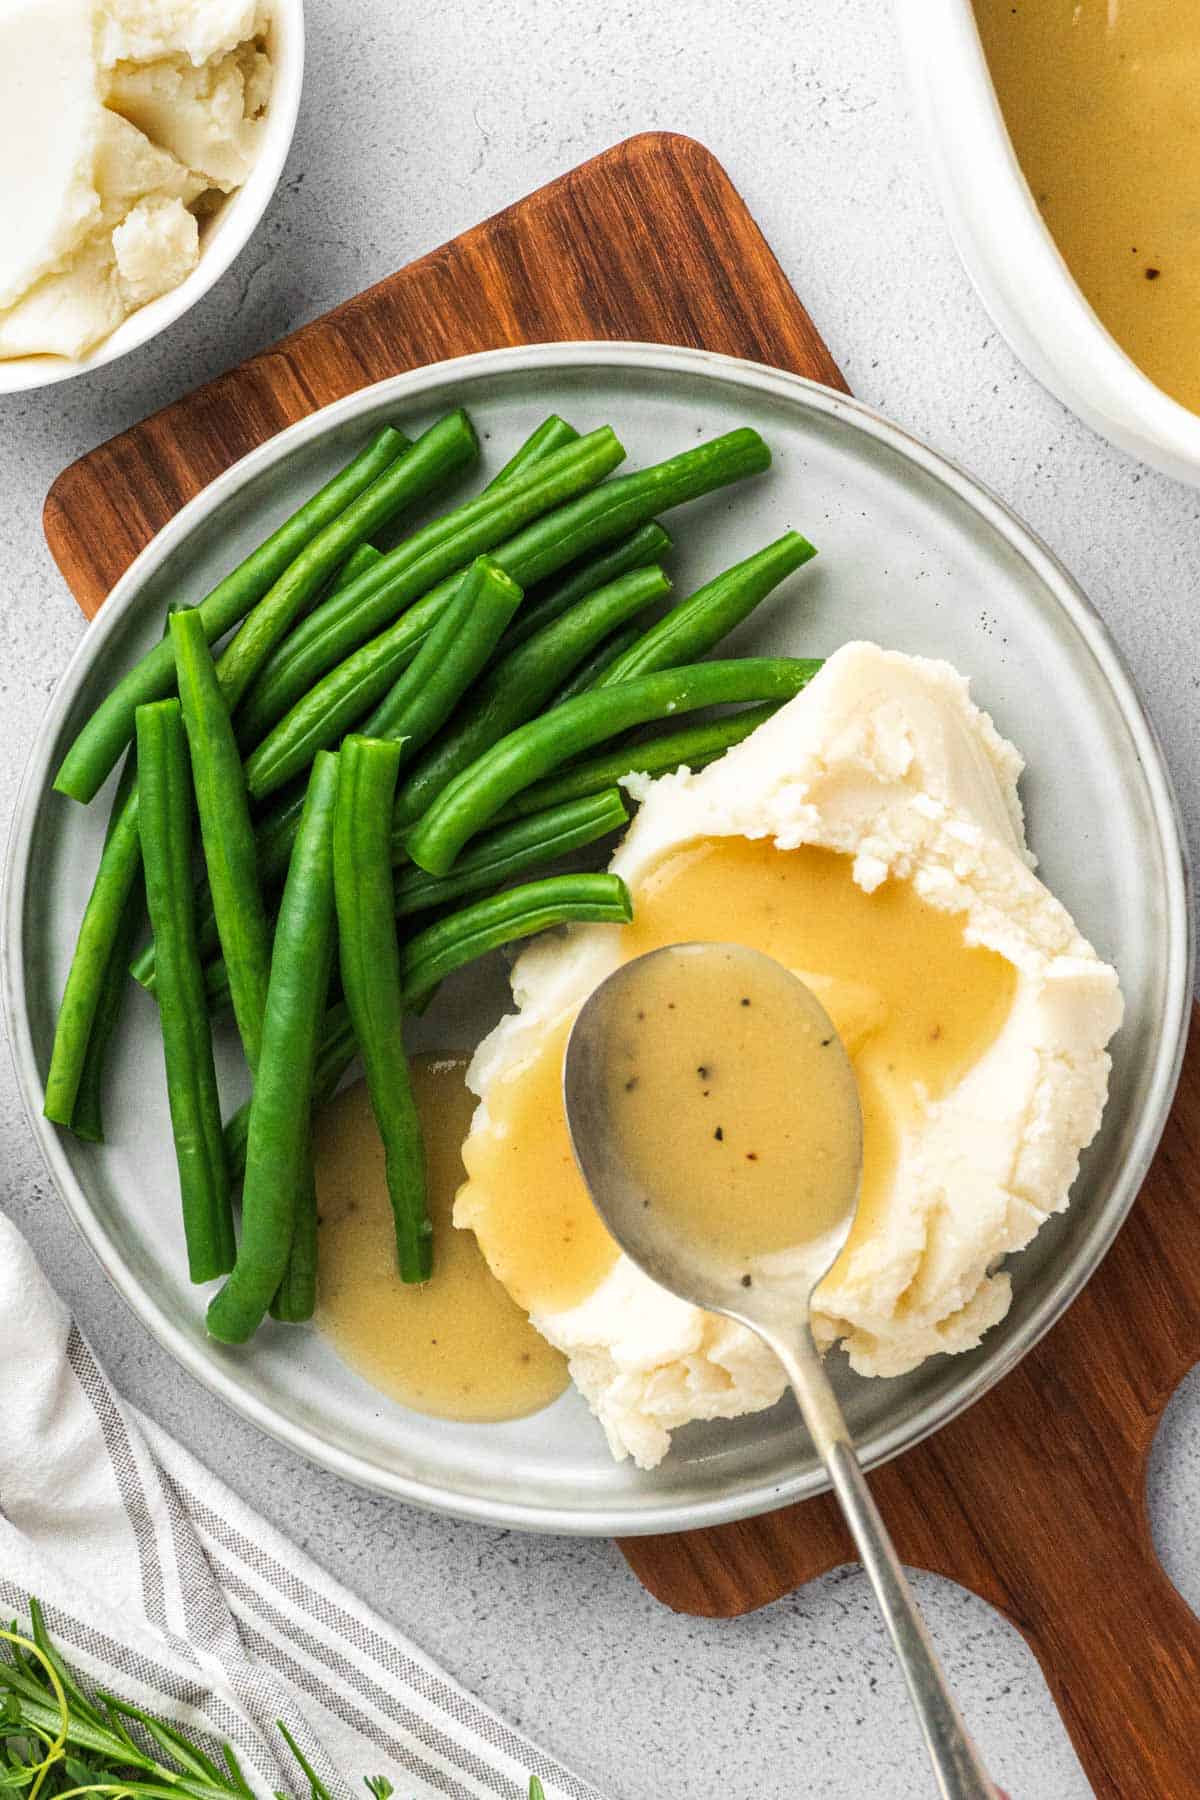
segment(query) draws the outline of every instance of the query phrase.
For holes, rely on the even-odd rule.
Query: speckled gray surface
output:
[[[78,452],[619,138],[651,126],[690,131],[726,162],[857,393],[976,471],[1040,531],[1090,592],[1123,646],[1168,747],[1194,847],[1200,827],[1200,756],[1196,749],[1195,564],[1200,495],[1141,469],[1091,436],[1030,380],[997,337],[957,263],[921,164],[885,11],[876,0],[673,0],[664,7],[609,0],[463,0],[458,7],[396,7],[393,0],[309,0],[309,71],[300,128],[282,186],[257,237],[228,276],[180,326],[131,360],[69,385],[0,401],[0,557],[7,589],[0,613],[0,802],[5,826],[33,728],[83,625],[40,538],[39,504],[52,477]],[[754,1618],[718,1626],[672,1617],[643,1595],[609,1544],[534,1540],[438,1520],[355,1490],[262,1440],[175,1369],[111,1294],[49,1189],[5,1061],[0,1069],[0,1202],[24,1228],[122,1390],[472,1687],[617,1797],[815,1794],[830,1800],[916,1800],[930,1791],[915,1734],[861,1574],[841,1571]],[[918,1592],[987,1758],[1017,1800],[1078,1800],[1089,1792],[1035,1665],[1014,1630],[949,1583],[918,1577]],[[1167,1568],[1193,1605],[1200,1605],[1200,1379],[1176,1396],[1150,1472],[1152,1514]]]

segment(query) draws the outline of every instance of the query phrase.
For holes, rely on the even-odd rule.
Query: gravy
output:
[[[1191,410],[1200,412],[1200,24],[1200,0],[975,0],[975,11],[991,74],[1016,153],[1043,217],[1081,289],[1107,329],[1150,379]]]
[[[719,1271],[743,1270],[761,1258],[802,1246],[817,1250],[815,1278],[833,1258],[818,1252],[844,1226],[858,1194],[863,1131],[855,1075],[837,1033],[813,994],[776,961],[734,946],[694,944],[643,959],[629,972],[607,1066],[599,1070],[615,1145],[644,1208],[643,1223],[651,1237],[688,1245],[699,1265]]]
[[[339,1094],[313,1121],[319,1220],[319,1298],[316,1322],[346,1362],[374,1386],[415,1411],[465,1421],[498,1421],[525,1416],[551,1403],[567,1386],[566,1360],[540,1336],[487,1267],[474,1236],[453,1228],[451,1214],[455,1191],[462,1177],[461,1148],[476,1101],[465,1085],[464,1059],[416,1058],[411,1072],[425,1139],[431,1216],[434,1228],[434,1277],[421,1287],[402,1283],[397,1272],[394,1230],[385,1177],[384,1154],[364,1082]]]
[[[853,882],[851,858],[813,847],[783,851],[766,841],[729,837],[704,840],[670,854],[637,887],[633,922],[618,935],[624,960],[675,942],[728,942],[758,949],[801,976],[830,1015],[851,1056],[859,1088],[863,1128],[863,1188],[851,1243],[870,1233],[893,1172],[900,1132],[927,1097],[935,1101],[954,1086],[994,1040],[1010,1009],[1016,980],[1012,966],[994,952],[964,944],[961,918],[926,905],[907,882],[889,881],[869,896]],[[562,1062],[571,1019],[564,1016],[526,1061],[492,1084],[488,1099],[489,1124],[473,1133],[464,1153],[469,1180],[460,1197],[457,1220],[474,1228],[490,1265],[522,1307],[551,1313],[585,1299],[608,1273],[617,1255],[573,1162],[561,1092]]]

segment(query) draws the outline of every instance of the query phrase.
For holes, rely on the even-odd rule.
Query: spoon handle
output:
[[[800,1333],[770,1334],[771,1343],[782,1362],[815,1445],[825,1463],[900,1662],[943,1800],[997,1800],[997,1791],[983,1767],[958,1710],[886,1526],[872,1496],[850,1439],[845,1420],[807,1326]]]

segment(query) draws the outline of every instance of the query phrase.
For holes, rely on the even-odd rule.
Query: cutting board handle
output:
[[[1200,1039],[1194,1014],[1191,1040],[1171,1118],[1138,1202],[1096,1275],[1050,1334],[997,1386],[944,1430],[870,1476],[875,1496],[906,1564],[951,1578],[1005,1613],[1037,1657],[1095,1793],[1103,1800],[1200,1800],[1200,1620],[1168,1580],[1151,1539],[1145,1493],[1147,1459],[1163,1413],[1181,1380],[1200,1357],[1200,1223],[1194,1201],[1200,1133]],[[727,1618],[751,1610],[852,1559],[851,1544],[832,1500],[827,1496],[756,1519],[681,1536],[627,1540],[621,1546],[640,1579],[661,1601],[677,1610]]]
[[[1092,1388],[1076,1389],[1067,1356],[1057,1380],[1051,1340],[1042,1366],[1010,1378],[1012,1410],[1027,1404],[1030,1424],[1024,1433],[1014,1429],[1010,1413],[1002,1457],[982,1424],[977,1429],[978,1475],[965,1489],[954,1466],[958,1498],[968,1509],[978,1554],[967,1584],[998,1607],[1021,1632],[1037,1658],[1093,1788],[1101,1800],[1195,1800],[1200,1794],[1200,1621],[1166,1576],[1152,1540],[1145,1498],[1146,1461],[1167,1394],[1149,1411],[1131,1413],[1128,1388],[1101,1365],[1092,1367]],[[917,1563],[962,1577],[962,1540],[952,1553],[913,1544]],[[904,1479],[900,1463],[892,1480]]]
[[[1166,1405],[1200,1349],[1200,1232],[1193,1203],[1195,1147],[1200,1141],[1200,1039],[1194,1030],[1172,1116],[1137,1205],[1095,1277],[1054,1330],[991,1392],[937,1435],[871,1475],[872,1488],[905,1563],[954,1579],[1007,1615],[1036,1655],[1090,1781],[1099,1800],[1200,1800],[1200,1621],[1165,1575],[1151,1537],[1145,1495],[1148,1456]],[[651,1593],[677,1610],[728,1617],[762,1605],[852,1558],[850,1542],[830,1496],[757,1519],[676,1537],[624,1541],[623,1552]]]
[[[1056,1568],[1043,1567],[1036,1582],[1040,1603],[1022,1615],[1003,1607],[1034,1651],[1094,1791],[1103,1800],[1193,1800],[1200,1795],[1200,1622],[1168,1580],[1148,1539],[1147,1522],[1132,1520],[1125,1506],[1102,1521],[1093,1517],[1082,1530],[1069,1515],[1061,1517],[1050,1547],[1057,1550]],[[1056,1604],[1055,1595],[1070,1590],[1070,1604]]]

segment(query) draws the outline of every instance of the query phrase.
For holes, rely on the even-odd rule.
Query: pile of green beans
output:
[[[664,463],[607,482],[535,522],[491,551],[495,561],[522,587],[550,575],[585,552],[624,535],[665,508],[689,500],[769,467],[769,452],[755,431],[730,432]],[[460,576],[443,580],[388,628],[363,644],[358,633],[369,606],[350,618],[352,589],[333,597],[320,612],[339,611],[338,629],[326,631],[321,660],[324,666],[349,643],[361,643],[290,708],[250,757],[246,769],[252,795],[268,794],[275,786],[274,772],[282,761],[291,766],[296,750],[310,757],[317,748],[336,743],[347,730],[358,725],[390,687],[443,607],[452,601]],[[315,626],[321,614],[314,614],[296,636]],[[586,441],[557,454],[569,455]]]
[[[264,667],[239,721],[244,747],[256,745],[308,695],[320,678],[399,616],[399,651],[392,666],[396,673],[415,651],[458,585],[458,574],[473,558],[503,544],[515,530],[541,518],[575,496],[591,489],[623,461],[624,449],[610,428],[603,428],[542,458],[518,475],[405,540],[364,575],[337,589],[302,622]],[[522,577],[497,553],[496,560],[519,582]],[[438,586],[450,577],[448,591]]]
[[[433,875],[447,876],[464,845],[523,789],[605,739],[659,718],[723,703],[781,701],[795,696],[813,677],[821,665],[818,661],[780,658],[748,658],[670,669],[581,695],[515,730],[450,781],[403,840],[410,859]]]
[[[459,859],[451,876],[437,878],[409,864],[394,871],[393,902],[397,919],[444,908],[464,899],[497,892],[505,883],[536,869],[542,869],[618,830],[628,819],[628,810],[617,788],[610,786],[483,833],[474,845]],[[229,974],[222,959],[211,961],[205,969],[206,996],[211,1010],[221,1011],[230,1003]],[[155,976],[146,984],[154,987]]]
[[[214,588],[197,606],[210,644],[217,641],[252,609],[309,543],[411,446],[408,438],[391,427],[384,427],[361,452]],[[76,737],[55,778],[55,790],[85,804],[95,797],[133,737],[137,705],[169,695],[176,675],[170,643],[157,645],[117,684]]]
[[[311,1318],[317,1300],[318,1236],[311,1119],[360,1054],[384,1152],[400,1280],[428,1281],[434,1258],[420,1123],[407,1073],[404,1026],[453,972],[500,946],[568,922],[628,923],[633,903],[614,875],[551,870],[628,822],[622,779],[702,766],[745,738],[812,678],[820,663],[784,657],[701,661],[814,551],[793,531],[676,601],[660,561],[673,547],[656,514],[767,469],[771,454],[755,431],[733,431],[640,472],[614,474],[625,452],[609,425],[582,435],[555,414],[541,423],[478,494],[397,539],[396,521],[479,457],[478,437],[460,410],[414,438],[388,426],[193,608],[173,608],[166,635],[96,708],[64,758],[54,786],[78,801],[93,799],[131,742],[64,992],[46,1082],[46,1115],[85,1138],[102,1141],[102,1077],[131,968],[158,1003],[189,1270],[196,1283],[227,1277],[207,1308],[209,1333],[227,1344],[245,1343],[268,1316],[287,1324]],[[222,1130],[211,1017],[229,1002],[252,1090]],[[153,940],[130,964],[144,893]],[[679,727],[675,715],[725,705],[741,709]],[[232,1201],[241,1181],[241,1228]]]

